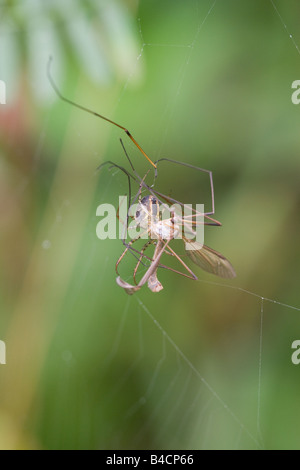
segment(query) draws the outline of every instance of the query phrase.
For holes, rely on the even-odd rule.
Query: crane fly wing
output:
[[[224,278],[233,278],[237,276],[234,269],[230,262],[221,254],[214,250],[206,246],[194,241],[184,238],[186,254],[193,262],[204,270],[208,272]]]

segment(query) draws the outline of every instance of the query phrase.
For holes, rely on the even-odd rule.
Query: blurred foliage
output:
[[[63,1],[53,0],[44,2],[39,0],[28,0],[24,2],[17,0],[3,2],[0,6],[1,12],[1,40],[0,44],[1,62],[1,76],[9,85],[8,89],[10,101],[16,96],[19,79],[25,66],[30,86],[36,98],[44,100],[49,98],[49,89],[45,76],[46,63],[50,55],[55,57],[56,67],[61,80],[66,74],[71,62],[75,62],[76,66],[84,70],[90,79],[97,84],[106,85],[113,80],[126,78],[131,71],[138,53],[134,28],[133,11],[129,9],[126,3],[114,0],[108,2],[104,0],[67,0]]]
[[[0,448],[94,449],[131,448],[255,448],[260,444],[268,448],[299,448],[298,425],[300,414],[298,399],[299,370],[291,361],[291,343],[299,337],[299,174],[299,108],[291,103],[291,83],[299,77],[300,56],[294,44],[300,44],[298,25],[300,10],[297,0],[275,2],[284,25],[271,2],[231,0],[217,3],[207,17],[213,2],[208,0],[124,1],[51,1],[2,2],[0,6],[0,78],[7,83],[7,105],[0,105],[0,257],[0,338],[7,344],[7,366],[0,365]],[[122,251],[121,241],[96,239],[96,207],[103,202],[118,203],[118,196],[128,191],[126,177],[120,172],[108,170],[94,171],[106,159],[127,166],[119,140],[121,136],[138,173],[144,175],[149,165],[122,131],[57,99],[45,71],[50,54],[54,60],[52,73],[63,94],[127,127],[153,160],[164,156],[214,171],[216,215],[224,227],[206,229],[206,243],[226,255],[237,269],[237,280],[226,282],[195,269],[200,281],[196,283],[164,270],[159,275],[165,289],[157,296],[145,289],[131,299],[115,284],[115,263]],[[189,194],[196,202],[207,193],[207,180],[194,172],[178,172],[171,165],[158,182],[165,194]],[[262,305],[261,297],[283,302],[296,309],[265,300]]]

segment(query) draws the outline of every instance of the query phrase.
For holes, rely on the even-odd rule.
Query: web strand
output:
[[[262,370],[262,356],[263,340],[263,336],[264,304],[264,298],[261,298],[260,320],[260,326],[259,347],[259,355],[258,376],[258,387],[257,408],[257,429],[258,435],[260,438],[261,442],[263,441],[260,422],[261,398],[261,392]]]
[[[255,444],[259,448],[261,448],[261,444],[259,442],[249,430],[245,426],[239,419],[236,415],[228,406],[210,384],[206,380],[181,350],[173,340],[167,333],[160,324],[150,311],[138,297],[136,299],[138,303],[152,321],[157,327],[169,343],[183,360],[198,378],[201,382],[209,391],[212,395],[222,406],[229,414],[233,419]]]
[[[255,365],[255,391],[254,396],[256,416],[254,411],[254,432],[249,427],[227,403],[189,358],[162,326],[148,306],[138,296],[126,299],[120,311],[120,321],[111,341],[110,351],[102,362],[104,375],[108,374],[109,369],[120,352],[125,334],[126,325],[131,315],[130,307],[135,301],[138,308],[138,331],[136,337],[133,333],[133,339],[137,338],[137,344],[134,359],[120,374],[109,392],[105,405],[113,400],[117,401],[122,394],[124,385],[138,371],[138,366],[143,369],[146,364],[145,358],[146,344],[143,332],[143,315],[147,317],[155,327],[159,337],[157,347],[159,357],[150,371],[143,391],[137,400],[130,404],[121,420],[126,427],[150,399],[156,400],[153,408],[139,427],[134,439],[138,445],[158,419],[161,412],[165,408],[177,385],[180,381],[181,388],[176,397],[176,402],[170,406],[167,417],[155,438],[155,442],[161,443],[164,434],[168,433],[172,418],[176,415],[188,392],[191,381],[194,379],[199,386],[174,431],[174,438],[179,442],[183,431],[194,418],[193,414],[200,400],[208,390],[209,399],[201,406],[196,427],[198,432],[204,420],[208,415],[207,434],[199,446],[204,447],[208,444],[208,437],[213,418],[224,410],[237,427],[237,435],[234,434],[236,447],[240,446],[241,436],[246,435],[257,448],[263,448],[262,403],[263,374],[266,370],[263,366],[264,352],[264,334],[265,308],[267,303],[279,306],[284,310],[300,312],[300,307],[274,299],[265,297],[260,294],[241,287],[212,281],[198,280],[203,284],[237,292],[256,298],[260,303],[258,354],[254,352],[254,358],[258,357],[258,372]],[[164,114],[160,121],[164,121],[162,138],[159,146],[154,145],[157,155],[161,154],[176,107],[195,48],[204,26],[210,18],[217,3],[215,0],[211,4],[203,19],[199,19],[198,25],[191,41],[184,44],[179,43],[161,44],[154,41],[146,42],[143,36],[141,18],[138,23],[141,40],[141,48],[136,60],[136,64],[128,78],[119,96],[117,106],[127,89],[129,83],[136,71],[137,66],[143,55],[146,47],[177,49],[180,58],[178,70],[178,74],[171,79],[175,81],[175,93],[171,100],[166,103]],[[164,370],[167,360],[168,347],[173,353],[173,360],[178,365],[167,386],[156,399],[155,389]],[[94,255],[99,245],[95,244],[82,272],[73,301],[75,303],[93,262]],[[44,249],[48,249],[51,245],[52,232],[56,230],[68,206],[63,202],[61,206],[56,208],[57,217],[48,232],[49,240],[45,240]],[[292,44],[300,56],[300,49],[273,0],[269,0],[272,6]],[[188,372],[188,377],[184,382],[180,380],[183,370],[183,365]],[[106,262],[101,268],[103,277],[110,258],[106,257]],[[43,144],[43,135],[41,135],[41,148]],[[147,268],[141,268],[141,273],[145,272]],[[98,281],[99,286],[102,282],[101,276]],[[258,316],[259,309],[255,310]]]
[[[201,409],[198,425],[202,426],[204,418],[209,412],[211,405],[217,405],[210,415],[208,421],[208,429],[214,415],[223,409],[238,426],[238,431],[236,439],[236,447],[240,445],[241,435],[246,434],[257,448],[264,449],[264,442],[261,423],[262,399],[264,332],[264,316],[266,303],[277,305],[287,310],[300,312],[300,307],[267,297],[242,287],[234,286],[219,282],[200,280],[201,283],[225,289],[230,289],[258,299],[260,303],[258,355],[258,363],[256,409],[256,434],[250,430],[208,381],[160,324],[151,311],[139,297],[134,297],[139,309],[139,314],[144,312],[155,326],[162,336],[162,352],[150,377],[147,388],[143,396],[133,404],[126,415],[126,419],[131,418],[143,406],[153,393],[159,375],[166,360],[166,349],[168,344],[179,359],[178,367],[171,380],[161,397],[156,403],[152,413],[140,429],[134,441],[139,444],[153,424],[172,393],[181,373],[181,363],[185,364],[189,371],[188,379],[184,384],[178,396],[178,403],[172,408],[157,437],[158,441],[169,426],[172,418],[188,390],[188,385],[195,376],[202,386],[198,390],[182,419],[176,431],[178,437],[189,420],[200,398],[204,394],[204,389],[208,390],[210,397]],[[204,18],[200,20],[192,41],[185,44],[178,44],[174,43],[164,44],[145,40],[142,30],[142,21],[138,18],[138,24],[141,41],[141,48],[136,60],[136,67],[143,55],[146,47],[178,49],[180,55],[184,51],[184,56],[178,68],[178,75],[172,81],[176,80],[175,91],[171,101],[166,104],[165,111],[160,119],[165,123],[160,127],[164,129],[160,145],[155,145],[157,158],[161,155],[171,121],[174,115],[178,98],[181,92],[192,55],[203,27],[215,8],[217,0],[214,0],[211,4]],[[273,0],[269,0],[285,31],[300,56],[300,51],[299,47]],[[135,66],[127,80],[119,97],[119,103],[132,77],[136,70]],[[202,448],[207,444],[203,439]]]
[[[270,0],[270,2],[279,18],[281,23],[292,42],[298,53],[300,56],[300,49],[294,38],[294,37],[290,32],[288,28],[286,23],[284,22],[283,18],[275,4],[273,0]]]

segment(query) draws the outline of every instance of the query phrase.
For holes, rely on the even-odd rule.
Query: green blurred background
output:
[[[300,79],[299,28],[300,5],[296,0],[286,2],[186,0],[29,1],[2,1],[0,7],[0,78],[7,83],[7,103],[0,106],[1,299],[0,338],[7,346],[7,365],[0,365],[0,448],[59,449],[113,449],[300,448],[299,421],[300,366],[291,364],[292,342],[300,338],[299,251],[299,107],[291,103],[292,81]],[[103,202],[117,203],[118,195],[126,193],[126,177],[118,171],[94,171],[103,161],[110,160],[128,167],[119,140],[121,136],[140,175],[150,167],[122,131],[57,99],[45,72],[50,54],[54,59],[52,72],[64,95],[117,121],[128,128],[153,160],[164,156],[212,170],[214,175],[216,216],[224,226],[205,230],[205,243],[228,256],[238,274],[234,281],[219,280],[195,267],[198,283],[166,271],[159,273],[165,290],[153,295],[146,287],[130,298],[115,283],[115,263],[122,251],[121,241],[96,239],[96,207]],[[195,203],[207,196],[207,179],[176,175],[172,166],[160,183],[166,194],[193,191]],[[262,297],[284,303],[262,301]]]

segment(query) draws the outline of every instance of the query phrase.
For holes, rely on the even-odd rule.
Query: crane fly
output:
[[[158,278],[158,268],[166,269],[193,280],[197,280],[197,277],[182,258],[170,245],[172,241],[178,238],[182,239],[186,257],[205,271],[223,278],[231,279],[236,276],[235,270],[227,258],[220,253],[194,239],[196,229],[199,224],[215,226],[221,226],[220,222],[213,218],[214,212],[214,199],[212,175],[210,171],[177,161],[163,158],[155,162],[156,168],[154,176],[154,182],[150,187],[145,181],[150,169],[142,179],[135,170],[121,139],[122,147],[133,171],[133,175],[123,168],[111,162],[105,162],[101,167],[108,163],[113,167],[117,167],[127,175],[129,186],[129,203],[127,216],[134,219],[135,227],[140,229],[141,234],[127,242],[124,236],[123,243],[126,247],[116,263],[117,283],[130,295],[136,292],[147,283],[149,289],[153,292],[160,292],[164,288]],[[205,213],[192,209],[191,214],[183,215],[179,209],[185,206],[183,203],[154,189],[159,163],[166,160],[169,164],[181,165],[199,171],[203,171],[210,174],[211,188],[212,210]],[[119,275],[119,265],[129,251],[138,259],[133,272],[134,284],[130,284]],[[162,263],[161,259],[164,254],[168,255],[177,260],[182,269],[180,271]],[[146,234],[149,238],[140,250],[136,250],[133,245]],[[134,180],[139,186],[139,191],[131,200],[131,184]],[[138,282],[137,274],[141,265],[147,270]],[[149,247],[154,246],[154,252],[151,258],[146,254]],[[164,212],[167,212],[167,217],[163,217]],[[142,192],[148,193],[142,197]],[[134,204],[137,199],[138,203]]]
[[[166,158],[162,158],[154,162],[150,158],[128,130],[127,128],[102,115],[63,96],[53,79],[51,73],[52,58],[50,56],[47,69],[48,78],[57,96],[66,103],[104,120],[124,131],[129,138],[151,165],[150,169],[146,173],[143,178],[139,176],[134,167],[121,139],[121,144],[131,168],[131,172],[122,166],[110,161],[105,162],[97,168],[100,169],[107,164],[111,165],[109,169],[116,168],[124,173],[128,180],[128,192],[129,200],[126,221],[122,221],[127,227],[129,218],[133,219],[136,227],[149,237],[147,241],[139,251],[134,246],[135,242],[141,239],[142,235],[136,237],[127,242],[127,234],[122,239],[125,249],[116,263],[117,283],[130,295],[136,292],[147,283],[149,288],[152,292],[160,292],[164,288],[158,278],[158,269],[165,269],[194,280],[198,278],[189,267],[170,245],[173,240],[181,237],[185,250],[185,254],[192,262],[205,271],[223,278],[233,279],[236,275],[232,265],[222,254],[194,240],[195,230],[199,224],[217,226],[222,224],[212,217],[215,212],[213,183],[212,172],[186,163]],[[155,183],[158,173],[158,164],[163,161],[209,174],[211,193],[211,208],[210,212],[200,213],[194,208],[189,216],[182,215],[180,211],[172,210],[174,204],[180,207],[184,207],[183,203],[154,189]],[[121,278],[119,271],[119,265],[129,251],[137,260],[133,273],[134,284],[130,284]],[[183,269],[180,271],[162,263],[161,259],[164,254],[176,259]],[[145,181],[151,169],[154,171],[154,181],[152,185],[148,185]],[[132,199],[132,182],[136,182],[139,187],[138,193]],[[144,266],[145,272],[139,281],[136,279],[141,265]],[[154,247],[153,255],[149,257],[146,253],[150,246]],[[161,213],[169,210],[171,216],[163,218]],[[146,191],[147,195],[142,197],[142,193]],[[134,206],[136,210],[131,213]]]
[[[130,295],[138,291],[144,284],[148,283],[149,289],[153,292],[159,292],[163,287],[157,276],[158,268],[164,268],[191,279],[197,280],[197,277],[178,254],[171,248],[170,242],[178,237],[183,225],[189,223],[188,231],[192,232],[192,227],[196,221],[185,221],[173,212],[170,218],[162,220],[158,217],[159,211],[159,206],[158,201],[154,195],[147,195],[140,200],[134,219],[139,227],[147,231],[149,238],[139,253],[139,257],[133,273],[133,277],[135,285],[130,284],[122,279],[119,274],[118,269],[120,263],[132,246],[140,237],[133,239],[127,244],[125,249],[116,264],[117,280],[117,284],[123,288]],[[182,235],[182,240],[185,249],[185,253],[190,260],[205,271],[223,278],[234,278],[236,274],[230,262],[220,253],[200,243]],[[145,273],[138,283],[136,279],[137,272],[145,256],[145,252],[151,245],[155,246],[154,253],[152,258],[147,258],[150,264]],[[161,263],[161,258],[164,253],[176,258],[184,269],[184,272],[176,270]]]

